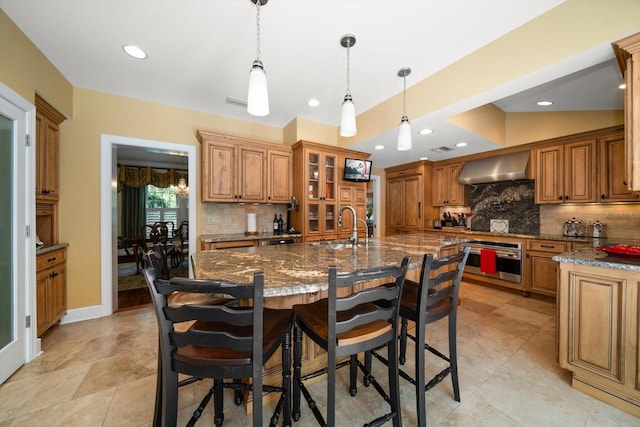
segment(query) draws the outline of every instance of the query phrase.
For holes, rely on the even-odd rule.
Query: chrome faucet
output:
[[[368,226],[367,222],[363,219],[362,218],[358,218],[358,220],[362,222],[365,226],[365,246],[369,247],[368,246],[369,233]]]
[[[358,241],[357,224],[357,217],[356,210],[351,206],[348,205],[341,208],[339,212],[338,217],[337,223],[338,227],[342,227],[342,214],[344,210],[348,209],[352,212],[353,218],[353,231],[351,235],[348,240],[348,241],[354,245],[357,245]]]

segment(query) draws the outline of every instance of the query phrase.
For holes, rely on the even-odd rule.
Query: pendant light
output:
[[[341,110],[341,116],[340,135],[344,137],[351,137],[357,134],[355,111],[355,108],[349,88],[350,78],[350,47],[354,46],[357,38],[352,34],[344,34],[341,39],[340,44],[347,49],[347,88]]]
[[[187,198],[189,194],[189,187],[187,186],[185,178],[181,177],[178,182],[177,186],[170,185],[170,190],[174,195],[180,198]],[[181,172],[183,172],[184,168],[183,164],[184,156],[181,156],[181,168],[182,168]]]
[[[406,77],[411,73],[411,69],[407,67],[402,68],[397,72],[398,76],[403,78],[403,113],[399,129],[397,147],[397,151],[403,151],[410,150],[412,147],[411,126],[408,118],[406,114]]]
[[[254,116],[267,116],[269,113],[269,105],[266,75],[263,65],[260,59],[260,8],[267,3],[268,0],[251,0],[252,3],[256,4],[257,41],[256,56],[250,72],[248,92],[247,111]]]

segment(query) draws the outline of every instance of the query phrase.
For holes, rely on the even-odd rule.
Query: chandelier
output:
[[[187,198],[189,194],[189,188],[186,183],[185,178],[181,177],[182,178],[179,178],[177,186],[171,185],[170,188],[171,193],[180,198]],[[181,167],[183,167],[183,161],[184,157],[182,155],[181,157]]]

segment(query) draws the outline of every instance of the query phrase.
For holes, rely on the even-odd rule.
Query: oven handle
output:
[[[496,255],[498,258],[502,258],[517,259],[515,260],[521,259],[521,256],[520,252],[516,252],[506,251],[496,250]],[[480,255],[481,251],[481,248],[473,248],[473,246],[470,250],[470,254],[475,254]]]

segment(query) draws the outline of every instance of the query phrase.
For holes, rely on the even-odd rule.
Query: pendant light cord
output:
[[[351,42],[347,41],[347,85],[346,94],[350,96],[350,43]]]
[[[260,37],[260,14],[261,0],[258,0],[255,2],[257,10],[256,16],[257,38],[256,56],[258,61],[260,61],[261,48]]]
[[[406,76],[403,76],[403,116],[406,116]]]

